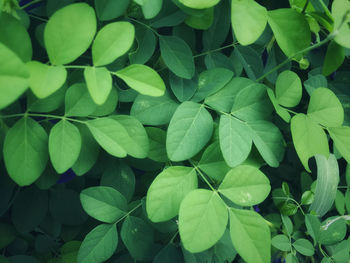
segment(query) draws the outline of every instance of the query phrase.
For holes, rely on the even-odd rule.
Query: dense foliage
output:
[[[0,0],[0,263],[24,263],[175,262],[197,263],[202,262],[294,263],[299,262],[349,263],[350,238],[348,234],[350,214],[350,115],[350,0],[344,0],[256,0],[58,0]]]

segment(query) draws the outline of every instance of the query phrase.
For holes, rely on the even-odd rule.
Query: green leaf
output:
[[[157,97],[152,97],[144,95],[138,95],[135,100],[131,108],[130,114],[139,120],[142,124],[147,125],[161,125],[168,124],[170,121],[179,104],[172,99],[167,92],[163,96]]]
[[[288,216],[284,215],[281,215],[282,222],[285,230],[288,236],[291,236],[293,232],[293,224],[291,220]]]
[[[343,193],[341,191],[337,190],[335,201],[335,206],[337,211],[340,215],[344,215],[345,213],[345,197]]]
[[[65,115],[68,116],[86,117],[93,113],[96,109],[97,105],[92,100],[87,88],[86,84],[82,83],[77,83],[73,85],[67,90],[65,97]]]
[[[160,36],[160,45],[161,57],[163,58],[164,62],[169,69],[176,75],[182,78],[188,79],[192,78],[195,72],[195,68],[194,61],[191,49],[186,43],[186,42],[179,38],[175,36]]]
[[[32,91],[37,97],[41,99],[45,98],[49,96],[61,88],[65,82],[67,77],[67,72],[65,68],[61,66],[49,66],[40,62],[36,61],[31,61],[26,64],[29,74],[30,72],[29,84]]]
[[[270,232],[269,228],[262,217],[257,213],[253,211],[236,209],[232,208],[229,210],[230,218],[230,231],[231,239],[235,248],[239,254],[245,261],[249,262],[263,263],[267,263],[271,261],[271,241]]]
[[[248,156],[251,150],[252,144],[252,133],[249,127],[244,123],[238,119],[230,115],[221,115],[220,119],[219,130],[219,135],[220,147],[224,158],[226,162],[230,167],[234,167],[242,163]]]
[[[256,50],[249,46],[240,46],[236,45],[234,49],[233,58],[240,62],[240,63],[243,67],[249,79],[254,80],[258,79],[264,72],[264,66],[262,62],[261,55],[261,54],[256,51]]]
[[[339,181],[339,169],[337,161],[334,155],[330,154],[328,159],[322,155],[317,155],[315,156],[317,167],[317,182],[314,200],[310,207],[310,211],[314,211],[321,217],[325,215],[331,208],[335,200]]]
[[[70,241],[62,245],[62,246],[60,249],[61,255],[64,262],[76,262],[79,249],[82,243],[81,241],[77,241],[73,240],[74,241]]]
[[[306,215],[305,216],[305,224],[307,228],[307,232],[311,235],[314,241],[314,246],[318,240],[319,236],[320,229],[321,223],[317,216],[309,214],[308,214]]]
[[[180,206],[179,217],[179,231],[182,243],[186,249],[192,253],[195,253],[203,251],[215,245],[225,232],[228,219],[227,209],[225,204],[217,193],[203,189],[197,189],[186,195]]]
[[[181,78],[172,73],[169,73],[169,77],[170,87],[172,91],[176,97],[180,102],[183,102],[187,100],[190,100],[191,98],[194,94],[196,92],[198,83],[193,79],[187,79]]]
[[[163,1],[164,0],[142,0],[142,11],[144,15],[145,18],[148,19],[154,18],[160,11],[162,7]]]
[[[212,7],[216,5],[221,1],[219,0],[179,0],[179,2],[186,6],[190,8],[197,9],[204,9]]]
[[[291,244],[289,238],[287,236],[283,235],[280,234],[273,237],[271,241],[272,245],[273,246],[279,250],[283,251],[287,251],[286,252],[291,250]]]
[[[268,22],[273,32],[277,42],[282,51],[289,57],[293,56],[300,51],[310,46],[311,38],[311,34],[310,29],[308,23],[303,14],[300,13],[293,9],[288,8],[275,9],[277,10],[268,11]]]
[[[135,35],[135,28],[131,23],[127,22],[114,22],[106,25],[98,32],[92,46],[92,57],[94,66],[101,66],[106,65],[111,63],[126,53],[131,47],[134,41]]]
[[[55,169],[59,174],[63,173],[73,166],[77,160],[79,156],[81,148],[82,141],[80,133],[77,127],[65,120],[61,120],[51,129],[49,137],[49,151],[50,157],[52,164]]]
[[[267,22],[267,12],[266,8],[262,6],[253,0],[233,0],[231,7],[231,21],[234,33],[239,43],[243,45],[249,45],[255,42],[260,36],[263,32],[266,26]]]
[[[223,68],[214,68],[205,71],[200,74],[199,77],[198,82],[198,86],[197,90],[192,99],[192,101],[196,101],[198,102],[215,93],[221,89],[231,80],[233,76],[233,72],[227,69]]]
[[[334,216],[329,218],[328,218],[323,221],[319,229],[319,237],[318,242],[319,244],[328,245],[333,245],[338,242],[342,241],[345,237],[347,232],[347,225],[345,220],[341,217]]]
[[[335,0],[332,5],[332,15],[334,19],[334,24],[333,28],[338,31],[337,34],[334,39],[338,44],[344,47],[349,48],[350,48],[350,31],[349,24],[350,20],[349,13],[350,9],[350,5],[349,1],[345,0]]]
[[[276,112],[285,122],[289,123],[291,118],[291,117],[288,111],[284,108],[279,105],[275,96],[274,91],[270,88],[268,88],[267,91],[267,93]]]
[[[260,120],[262,121],[256,121],[248,123],[252,131],[252,137],[253,141],[259,152],[268,165],[272,167],[279,167],[279,162],[283,160],[285,144],[283,137],[280,130],[271,122]]]
[[[29,73],[25,65],[20,58],[7,47],[0,42],[0,56],[2,60],[0,67],[0,110],[6,107],[15,101],[27,90],[29,83]]]
[[[116,120],[109,118],[99,118],[97,119],[91,120],[86,123],[90,131],[95,139],[100,145],[103,149],[113,156],[121,158],[126,157],[128,151],[123,147],[122,142],[128,140],[129,136],[126,129]]]
[[[167,156],[166,149],[166,132],[163,130],[159,128],[153,127],[145,127],[149,140],[149,150],[148,155],[147,157],[152,160],[158,162],[166,162],[169,160]]]
[[[160,173],[154,180],[150,186],[147,193],[146,206],[147,214],[150,220],[154,222],[158,222],[167,221],[176,216],[179,212],[180,204],[186,195],[193,190],[196,189],[198,184],[197,179],[197,175],[194,169],[190,167],[178,166],[171,166]]]
[[[94,9],[85,3],[75,3],[62,8],[55,12],[50,18],[46,25],[44,32],[44,40],[46,49],[51,63],[55,65],[67,64],[73,61],[83,54],[89,47],[96,32],[96,21]]]
[[[219,191],[233,202],[238,205],[243,206],[252,206],[260,203],[264,201],[270,192],[271,188],[270,183],[267,177],[257,168],[252,166],[245,165],[241,165],[234,168],[227,173],[223,181],[219,187]]]
[[[307,114],[312,120],[318,123],[327,127],[334,127],[341,126],[344,120],[344,110],[341,103],[337,97],[330,89],[324,88],[317,88],[311,95],[309,104]]]
[[[129,59],[131,64],[145,64],[152,56],[156,48],[157,41],[156,40],[155,34],[150,30],[144,30],[144,27],[140,26],[136,26],[136,40],[138,44],[138,46],[136,50],[132,52],[129,52]]]
[[[27,31],[20,21],[11,15],[6,12],[2,12],[0,16],[0,42],[16,54],[23,62],[29,62],[32,58],[32,45],[30,37]],[[5,58],[3,61],[6,62]],[[2,55],[1,56],[3,59]]]
[[[272,110],[272,106],[269,98],[267,94],[266,87],[263,85],[255,83],[251,80],[252,83],[240,91],[235,98],[231,113],[238,118],[242,120],[247,121],[258,120],[265,119],[271,115]]]
[[[329,149],[327,137],[325,133],[322,128],[311,119],[307,116],[303,114],[297,114],[292,118],[291,123],[291,130],[294,146],[299,157],[305,169],[310,172],[308,163],[308,159],[318,154],[322,154],[328,158],[329,154]]]
[[[6,167],[10,177],[19,185],[22,186],[30,185],[39,178],[41,174],[45,169],[48,158],[48,137],[46,131],[37,122],[30,118],[26,117],[16,122],[8,131],[4,143],[4,159]]]
[[[113,85],[111,91],[109,94],[105,102],[101,105],[97,105],[97,106],[95,110],[92,114],[94,116],[106,116],[111,114],[116,110],[118,102],[118,94],[116,88],[114,88]]]
[[[16,233],[15,229],[12,225],[5,223],[0,223],[0,230],[2,234],[0,238],[0,247],[1,249],[5,248],[14,241],[16,237]],[[1,263],[1,259],[0,261]]]
[[[187,101],[182,103],[177,109],[172,118],[169,125],[167,134],[166,145],[168,155],[171,161],[181,161],[189,159],[199,152],[207,143],[211,137],[213,130],[213,121],[211,115],[204,107],[204,106],[197,103]]]
[[[86,67],[84,70],[84,76],[89,93],[96,105],[101,105],[106,102],[107,99],[112,89],[112,79],[111,75],[107,69],[103,67],[99,68],[91,67]]]
[[[165,85],[162,79],[156,71],[149,67],[144,65],[134,64],[116,72],[115,75],[123,80],[128,85],[133,89],[144,95],[152,96],[156,97],[164,95],[165,90]]]
[[[279,74],[277,79],[276,82],[276,98],[279,104],[286,107],[294,107],[298,105],[301,99],[302,95],[302,86],[301,81],[297,74],[289,70],[286,70]]]
[[[90,232],[87,234],[82,243],[78,253],[77,260],[78,263],[88,263],[103,262],[110,258],[116,250],[118,242],[118,235],[117,230],[115,224],[101,224],[96,227]]]
[[[309,256],[309,257],[313,255],[315,251],[314,247],[313,246],[309,240],[301,238],[302,239],[298,239],[293,243],[293,247],[300,253],[305,256]]]
[[[154,236],[153,229],[144,221],[140,218],[132,216],[128,216],[124,221],[121,228],[121,238],[124,244],[133,258],[138,261],[142,261],[149,260],[153,258],[152,251]]]
[[[127,202],[124,196],[112,187],[98,186],[96,187],[91,187],[83,190],[80,194],[80,200],[83,208],[87,214],[96,219],[105,223],[114,223],[126,213],[127,207]]]
[[[328,46],[323,65],[322,72],[323,75],[328,76],[334,72],[342,65],[345,58],[345,49],[334,41],[331,41]]]
[[[337,149],[348,163],[350,163],[350,127],[344,126],[342,127],[337,127],[329,128],[328,131],[331,137],[335,144],[336,149]]]
[[[94,2],[97,15],[97,16],[99,20],[104,21],[111,20],[119,17],[123,15],[129,6],[130,0],[121,0],[117,1],[111,0],[95,0]]]

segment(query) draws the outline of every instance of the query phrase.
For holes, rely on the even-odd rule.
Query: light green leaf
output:
[[[165,89],[165,85],[162,79],[156,71],[149,67],[144,65],[138,64],[133,64],[125,68],[116,72],[115,75],[125,81],[127,85],[128,85],[133,89],[144,95],[152,96],[156,97],[164,95]]]
[[[23,62],[29,62],[32,58],[32,45],[30,37],[26,29],[18,19],[11,15],[6,12],[2,12],[0,15],[0,43],[4,44],[7,47],[17,55]],[[6,61],[5,59],[2,61]],[[1,6],[0,9],[1,11]]]
[[[157,97],[152,97],[144,95],[138,95],[135,100],[131,108],[130,114],[136,118],[145,125],[161,125],[168,124],[170,121],[179,104],[171,98],[167,92],[163,96]]]
[[[302,95],[302,86],[301,81],[297,74],[289,70],[286,70],[279,74],[276,81],[276,98],[279,104],[286,107],[294,107],[298,105],[301,99]]]
[[[65,82],[67,77],[67,73],[66,69],[62,66],[49,66],[40,62],[36,61],[31,61],[26,64],[29,74],[30,72],[29,84],[32,91],[38,98],[42,99],[48,97],[62,87]]]
[[[95,3],[95,7],[98,19],[102,21],[105,21],[114,19],[119,17],[124,14],[128,7],[130,3],[130,0],[120,0],[116,1],[112,0],[95,0],[94,3]]]
[[[84,70],[84,76],[88,90],[93,100],[97,105],[101,105],[106,102],[107,99],[112,89],[112,79],[111,75],[107,69],[103,67],[98,68],[92,67],[86,67]]]
[[[98,105],[95,110],[92,114],[94,116],[106,116],[111,114],[116,110],[118,102],[118,94],[116,88],[112,86],[111,92],[109,94],[106,100],[102,105]]]
[[[219,0],[179,0],[179,2],[186,6],[190,8],[197,9],[204,9],[212,7],[216,5],[221,1]]]
[[[153,127],[145,127],[149,140],[149,149],[148,158],[157,162],[166,162],[169,160],[167,156],[166,149],[166,132],[163,130],[159,128]]]
[[[267,89],[267,93],[276,112],[285,122],[289,123],[291,118],[291,117],[288,111],[284,108],[279,105],[276,98],[273,90],[269,88]]]
[[[242,163],[248,156],[251,150],[252,144],[252,133],[250,128],[245,123],[241,121],[236,118],[229,115],[221,115],[220,118],[219,131],[219,135],[220,147],[224,158],[226,162],[230,167],[234,167]]]
[[[126,157],[128,151],[123,147],[122,142],[129,140],[129,136],[126,129],[116,120],[109,118],[99,118],[97,119],[91,120],[86,123],[90,131],[95,139],[100,145],[100,146],[110,154],[116,157]]]
[[[328,131],[335,144],[336,149],[337,149],[348,163],[350,163],[350,127],[342,126],[344,127],[339,127],[329,128]]]
[[[235,98],[231,113],[238,118],[244,121],[258,120],[265,119],[270,116],[273,109],[269,98],[267,94],[266,88],[264,85],[255,83],[253,85],[253,80],[252,83],[240,91]]]
[[[68,64],[76,59],[88,49],[96,32],[96,19],[94,9],[85,3],[75,3],[62,8],[55,12],[50,18],[46,25],[44,32],[44,40],[46,49],[51,63],[54,65]]]
[[[0,109],[2,109],[9,105],[15,101],[25,92],[28,87],[29,81],[29,73],[25,65],[20,58],[15,55],[11,50],[1,43],[0,44],[0,56],[2,61],[0,64]]]
[[[4,161],[9,175],[18,185],[23,186],[29,185],[38,179],[45,168],[48,158],[48,137],[46,131],[37,122],[30,118],[26,117],[21,119],[12,126],[7,132],[4,143]]]
[[[322,154],[328,158],[329,154],[329,149],[327,137],[325,133],[322,128],[311,119],[307,116],[303,114],[297,114],[292,118],[291,123],[291,130],[294,146],[299,157],[305,169],[310,172],[308,164],[308,159],[318,154]]]
[[[190,48],[185,41],[175,36],[160,36],[160,47],[161,55],[167,67],[176,75],[182,78],[188,79],[192,78],[195,72],[195,67],[192,52]]]
[[[335,200],[339,181],[339,169],[338,165],[337,160],[333,154],[330,154],[328,159],[322,155],[317,155],[315,156],[317,168],[317,182],[314,200],[310,207],[310,211],[314,211],[321,217],[325,215],[331,208]]]
[[[82,83],[76,83],[70,87],[67,91],[65,97],[65,115],[68,116],[86,117],[93,113],[96,109],[97,105],[92,100],[87,88],[86,84]]]
[[[279,167],[279,162],[283,160],[285,144],[283,137],[280,130],[273,123],[266,121],[256,121],[248,123],[252,131],[252,135],[253,141],[259,152],[268,165],[272,167]]]
[[[78,263],[90,263],[103,262],[110,258],[116,250],[118,242],[118,235],[115,224],[101,224],[94,228],[91,232],[87,234],[82,243],[78,253],[77,260]]]
[[[147,133],[145,129],[141,123],[135,118],[131,116],[127,115],[116,115],[110,118],[112,118],[120,123],[124,128],[127,132],[128,138],[120,141],[120,143],[124,149],[126,149],[127,153],[132,156],[136,158],[145,158],[148,156],[149,148],[149,142]]]
[[[234,33],[239,43],[243,45],[249,45],[255,42],[260,36],[263,32],[266,26],[267,22],[267,12],[266,8],[262,6],[253,0],[233,0],[231,7],[231,21]]]
[[[221,238],[225,231],[228,219],[228,213],[225,204],[217,193],[203,189],[197,189],[186,195],[180,206],[179,217],[179,231],[182,243],[186,249],[192,253],[195,253],[203,251],[213,246]]]
[[[148,19],[154,18],[161,10],[163,4],[163,0],[142,0],[142,11],[144,15],[145,18]]]
[[[274,236],[271,241],[272,245],[273,246],[279,250],[283,251],[287,251],[286,252],[291,250],[291,244],[289,238],[287,236],[280,234],[275,236]]]
[[[334,24],[333,28],[338,31],[338,32],[334,39],[338,44],[343,46],[347,48],[350,48],[350,30],[349,26],[350,18],[349,14],[350,10],[350,4],[348,0],[334,0],[332,6],[332,15],[334,19]]]
[[[288,253],[285,258],[285,263],[299,263],[299,262],[298,258],[294,255],[290,253]],[[324,263],[323,261],[322,263]]]
[[[55,169],[59,174],[63,173],[73,166],[77,160],[79,156],[81,148],[82,141],[80,133],[77,127],[69,122],[70,121],[62,120],[51,129],[49,137],[49,151],[50,157],[52,164]]]
[[[313,246],[310,241],[306,239],[300,238],[301,239],[297,239],[293,244],[293,247],[300,253],[305,256],[311,257],[314,254],[315,250]]]
[[[127,22],[114,22],[106,25],[98,32],[92,46],[92,57],[94,66],[101,66],[109,64],[126,53],[131,47],[134,41],[135,35],[135,28],[131,23]]]
[[[171,161],[179,161],[186,160],[192,157],[200,151],[210,139],[213,131],[213,121],[211,115],[204,107],[205,106],[193,102],[188,101],[184,102],[178,107],[171,120],[168,129],[166,143],[167,152]]]
[[[127,202],[124,196],[118,191],[111,187],[99,186],[84,189],[80,194],[80,200],[83,208],[87,214],[96,219],[105,223],[114,223],[126,213],[127,207]]]
[[[277,42],[282,51],[289,57],[293,56],[298,52],[310,46],[311,38],[311,34],[310,30],[309,25],[304,15],[291,8],[283,8],[269,11],[268,12],[268,22],[273,32]]]
[[[328,46],[323,65],[322,72],[323,75],[328,76],[337,70],[342,64],[345,58],[345,48],[341,46],[334,41],[331,41]]]
[[[235,248],[239,254],[246,262],[251,263],[269,263],[271,260],[271,241],[270,232],[269,228],[262,217],[257,213],[253,211],[236,209],[232,208],[229,210],[230,218],[230,231],[231,239]]]
[[[317,88],[311,95],[310,100],[308,108],[307,115],[314,121],[318,123],[327,127],[334,127],[341,126],[344,120],[344,110],[341,103],[337,97],[330,89],[324,88]]]
[[[264,201],[268,195],[271,189],[270,183],[267,177],[257,168],[252,166],[245,165],[241,165],[234,168],[227,173],[223,181],[219,187],[219,191],[233,202],[238,205],[243,206],[252,206],[260,203]]]
[[[197,175],[194,168],[181,166],[172,166],[162,171],[154,180],[149,188],[147,193],[146,206],[147,215],[151,221],[156,222],[167,221],[179,214],[180,204],[186,195],[193,190],[196,189],[198,184],[197,179]]]

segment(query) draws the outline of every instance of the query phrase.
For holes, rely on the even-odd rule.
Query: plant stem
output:
[[[20,7],[21,10],[22,8],[22,10],[30,6],[43,1],[44,0],[35,0],[33,1],[28,3]]]
[[[31,14],[28,14],[28,16],[36,19],[43,22],[47,22],[48,20],[44,18]]]
[[[84,124],[87,122],[85,121],[79,120],[63,116],[47,114],[29,113],[22,113],[18,114],[6,115],[0,116],[0,118],[9,118],[22,117],[26,116],[37,117],[41,117],[57,119],[62,119],[68,120],[74,122],[82,123]]]
[[[121,221],[123,220],[133,212],[139,208],[141,205],[142,207],[142,203],[140,200],[140,203],[128,212],[122,217],[117,221],[116,222],[115,224],[117,224]]]
[[[193,56],[193,58],[195,58],[205,55],[216,52],[232,47],[236,45],[237,44],[239,43],[236,42],[234,43],[233,43],[229,45],[224,46],[219,48],[207,51]]]
[[[150,26],[140,21],[130,17],[128,17],[126,18],[137,23],[147,28],[157,35],[159,37],[161,37],[161,35],[154,29]]]
[[[191,164],[201,177],[203,180],[210,188],[213,192],[217,192],[216,190],[210,183],[200,169],[190,160],[190,162]]]

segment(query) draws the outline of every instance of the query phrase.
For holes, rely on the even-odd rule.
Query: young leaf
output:
[[[12,126],[7,133],[4,143],[4,161],[9,175],[18,185],[23,186],[29,185],[38,179],[45,168],[48,158],[48,136],[45,130],[35,121],[30,118],[26,117],[21,119]]]
[[[323,66],[322,70],[322,74],[326,76],[328,76],[337,70],[342,64],[345,58],[345,49],[334,41],[333,41],[329,43],[325,57]]]
[[[293,9],[288,8],[275,9],[277,10],[268,11],[268,22],[273,32],[277,42],[282,51],[289,57],[294,55],[305,48],[309,47],[311,40],[311,34],[309,26],[307,21],[304,16],[304,15]]]
[[[42,99],[48,97],[62,87],[65,82],[67,77],[67,73],[66,69],[62,66],[49,66],[40,62],[36,61],[31,61],[26,64],[29,74],[30,72],[29,84],[32,91],[38,98]]]
[[[177,109],[172,118],[169,125],[167,134],[166,145],[168,155],[171,161],[180,161],[189,159],[199,152],[209,140],[213,131],[213,121],[211,116],[204,106],[196,103],[187,101],[182,103]]]
[[[106,102],[107,99],[112,89],[112,79],[111,75],[107,69],[103,67],[98,68],[92,67],[86,67],[84,70],[84,76],[89,93],[93,100],[97,105],[101,105]]]
[[[94,66],[101,66],[109,64],[126,53],[131,47],[134,41],[135,35],[135,28],[131,23],[127,22],[114,22],[106,25],[98,32],[92,46],[92,57]]]
[[[96,19],[94,9],[85,3],[75,3],[62,8],[55,12],[50,18],[46,25],[44,32],[44,40],[46,49],[51,63],[54,65],[68,64],[76,59],[88,49],[96,32]]]
[[[327,127],[336,127],[341,126],[344,120],[344,110],[341,103],[337,97],[330,89],[324,88],[317,88],[311,95],[309,104],[307,114],[312,120],[318,123]]]
[[[25,65],[18,56],[8,48],[0,42],[0,56],[2,60],[0,67],[0,110],[6,107],[15,101],[25,92],[28,87],[29,81],[29,73]]]
[[[192,78],[195,72],[195,67],[192,52],[189,46],[181,39],[177,37],[173,36],[160,36],[160,45],[161,55],[167,67],[176,75],[182,78],[188,79]]]
[[[144,95],[152,96],[156,97],[164,95],[165,89],[165,85],[162,79],[156,71],[149,67],[144,65],[137,64],[133,64],[123,69],[116,72],[115,71],[115,75],[125,81],[127,85],[128,85],[133,89]]]
[[[67,90],[65,97],[65,115],[68,116],[72,116],[85,117],[91,114],[95,111],[97,106],[93,101],[87,89],[86,84],[82,83],[77,83],[73,85]]]
[[[334,24],[333,28],[338,31],[337,34],[334,39],[338,44],[344,47],[349,48],[350,48],[350,30],[349,25],[350,19],[349,15],[350,5],[349,1],[345,0],[334,0],[332,6],[332,15],[334,19]]]
[[[80,133],[77,127],[66,120],[61,120],[51,129],[49,137],[49,151],[50,157],[52,164],[55,169],[59,174],[63,173],[73,166],[77,160],[79,156],[81,148],[82,141]]]
[[[213,246],[221,238],[225,231],[228,219],[228,213],[225,204],[217,193],[203,189],[197,189],[186,195],[180,206],[179,217],[179,231],[182,243],[186,249],[192,253],[195,253],[203,251]]]
[[[146,202],[146,209],[148,217],[151,221],[156,222],[168,221],[179,213],[180,204],[186,195],[193,190],[197,188],[197,174],[193,168],[181,166],[171,166],[160,173],[154,180],[148,190]]]
[[[223,181],[219,187],[219,191],[233,202],[238,205],[243,206],[252,206],[260,203],[264,201],[268,195],[271,188],[270,183],[267,177],[258,169],[252,166],[245,165],[241,165],[234,168],[227,173]]]
[[[350,127],[344,126],[343,127],[339,127],[329,128],[328,131],[335,144],[336,149],[337,149],[347,162],[350,163]]]
[[[243,45],[249,45],[255,42],[260,36],[263,32],[266,26],[267,22],[267,12],[266,8],[262,6],[253,0],[233,0],[231,8],[231,21],[233,30],[236,37],[239,43]]]
[[[77,260],[78,263],[88,263],[103,262],[110,258],[116,250],[118,242],[118,235],[117,230],[115,224],[101,224],[94,228],[91,232],[87,234],[82,243],[78,253]]]
[[[337,189],[339,181],[339,169],[337,161],[334,155],[330,154],[328,159],[322,155],[317,155],[315,156],[317,167],[317,182],[314,200],[310,207],[310,211],[314,211],[321,217],[325,215],[331,208],[333,204],[336,197]]]
[[[209,8],[214,6],[220,2],[220,0],[179,0],[179,2],[186,6],[190,8],[197,9],[204,9]]]
[[[250,262],[263,263],[267,263],[271,261],[271,241],[270,232],[269,228],[262,217],[257,213],[253,211],[232,208],[229,210],[230,220],[230,233],[232,242],[235,248],[239,254],[245,261]]]
[[[291,123],[291,130],[294,146],[299,157],[305,169],[310,172],[308,164],[308,159],[318,154],[322,154],[328,158],[329,154],[329,149],[327,137],[325,133],[322,128],[311,119],[307,116],[303,114],[297,114],[292,118]]]
[[[252,144],[252,133],[250,129],[246,124],[232,116],[228,115],[221,115],[220,119],[219,130],[219,135],[220,147],[224,158],[226,162],[230,167],[234,167],[242,163],[248,156],[251,150]]]
[[[98,186],[84,189],[80,194],[80,200],[83,208],[87,214],[96,219],[105,223],[114,223],[126,213],[127,207],[127,202],[124,196],[112,187]]]
[[[297,74],[291,71],[287,70],[279,74],[276,81],[276,98],[279,104],[286,107],[294,107],[298,105],[301,99],[302,95],[302,86],[301,81]]]

